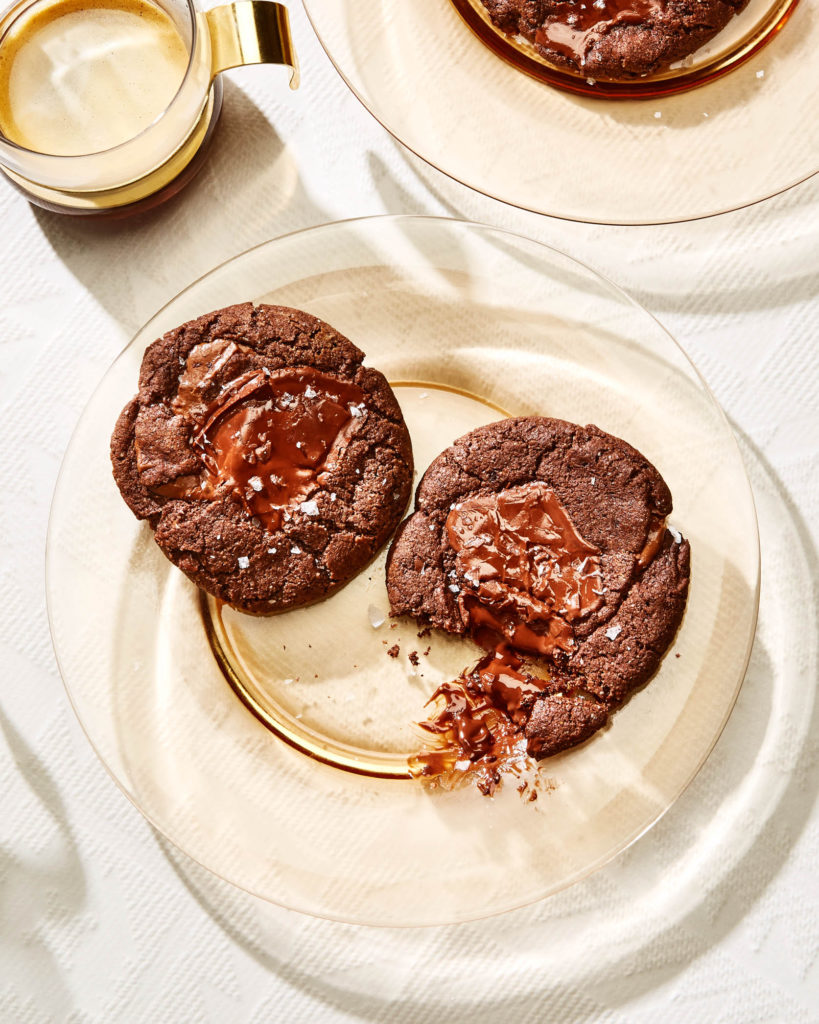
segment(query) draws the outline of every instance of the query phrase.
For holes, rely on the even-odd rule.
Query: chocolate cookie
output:
[[[720,32],[732,17],[747,5],[748,0],[481,0],[494,24],[507,34],[524,36],[547,61],[561,68],[608,81],[629,80],[655,73],[689,56]]]
[[[413,472],[411,442],[395,397],[382,373],[362,365],[364,354],[330,326],[308,313],[285,307],[245,303],[209,313],[164,335],[145,350],[137,394],[119,416],[110,444],[114,476],[124,499],[137,517],[149,521],[161,550],[200,587],[244,612],[268,614],[316,601],[344,584],[372,559],[399,521],[408,500]]]
[[[674,636],[684,612],[689,578],[689,544],[664,524],[672,508],[671,493],[655,468],[629,444],[592,426],[583,427],[560,420],[532,417],[504,420],[470,432],[434,460],[418,486],[414,511],[398,529],[387,559],[387,585],[392,615],[412,615],[418,622],[455,634],[469,634],[494,655],[460,680],[475,710],[477,696],[510,715],[526,738],[529,754],[542,757],[582,741],[606,721],[608,714],[651,677]],[[522,667],[521,654],[548,666],[546,680]]]

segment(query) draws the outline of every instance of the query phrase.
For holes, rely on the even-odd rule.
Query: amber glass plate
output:
[[[757,618],[758,542],[752,497],[739,453],[722,413],[679,347],[655,320],[614,286],[565,255],[507,232],[447,219],[386,217],[328,225],[269,242],[221,266],[180,294],[144,327],[112,366],[83,414],[66,456],[54,499],[47,557],[47,595],[54,645],[72,703],[93,745],[123,790],[158,829],[199,863],[252,893],[291,908],[351,922],[400,925],[462,921],[535,901],[583,877],[625,848],[666,810],[699,769],[728,718],[744,674]],[[107,441],[119,410],[133,393],[144,347],[167,329],[213,308],[249,299],[294,305],[322,317],[353,339],[393,383],[411,431],[418,472],[459,434],[504,415],[542,413],[597,425],[631,441],[659,467],[675,495],[671,522],[691,539],[693,560],[690,598],[683,625],[656,678],[586,745],[542,763],[540,799],[528,804],[511,785],[489,800],[473,788],[430,792],[406,775],[406,757],[419,741],[414,727],[432,690],[476,657],[471,642],[434,636],[421,640],[411,624],[388,621],[383,554],[342,591],[318,605],[263,620],[215,606],[169,563],[122,502],[111,477]]]
[[[347,0],[304,0],[314,28],[339,73],[371,113],[405,146],[446,174],[491,197],[540,213],[594,223],[631,224],[674,222],[721,213],[760,201],[803,181],[819,170],[819,120],[813,114],[814,97],[819,94],[819,11],[807,0],[751,0],[748,7],[686,65],[627,86],[595,82],[551,68],[528,44],[499,33],[485,17],[479,0],[381,0],[373,4]]]

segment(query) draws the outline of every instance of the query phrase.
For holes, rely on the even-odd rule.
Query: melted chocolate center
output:
[[[551,655],[558,651],[570,651],[574,644],[572,622],[600,607],[602,590],[599,550],[584,540],[553,491],[543,482],[533,482],[492,494],[472,496],[452,507],[446,521],[447,537],[456,555],[455,572],[460,588],[458,602],[474,638],[489,651],[472,669],[465,669],[457,680],[440,685],[429,701],[438,707],[435,714],[419,725],[438,740],[435,746],[416,755],[409,762],[411,774],[449,789],[471,779],[485,795],[492,795],[506,772],[520,776],[527,766],[528,750],[525,729],[536,697],[548,683],[525,669],[521,652]],[[637,556],[638,568],[643,569],[654,559],[665,535],[665,517],[652,512],[644,547]]]
[[[664,9],[662,0],[569,0],[565,2],[552,4],[548,15],[549,21],[535,34],[535,43],[549,47],[582,66],[591,43],[617,26],[643,24],[655,13]]]
[[[450,545],[456,553],[455,570],[461,590],[458,597],[461,612],[479,643],[484,633],[505,638],[518,649],[545,655],[573,649],[573,621],[599,608],[603,590],[598,549],[584,540],[552,490],[543,482],[532,482],[497,493],[473,496],[458,503],[447,516],[446,529]]]
[[[200,455],[203,466],[199,478],[182,478],[160,488],[163,496],[211,499],[231,495],[251,516],[257,517],[268,530],[278,529],[288,509],[303,503],[321,486],[326,473],[333,469],[357,422],[366,416],[365,393],[355,385],[307,367],[271,371],[265,368],[248,371],[223,386],[215,401],[203,402],[202,393],[213,381],[213,376],[238,347],[222,343],[222,351],[192,352],[172,409],[192,423],[191,445]],[[306,514],[317,514],[311,507]]]
[[[520,672],[523,660],[505,644],[484,656],[472,670],[464,670],[458,680],[441,684],[428,703],[438,702],[437,714],[420,724],[421,728],[435,736],[438,742],[434,749],[423,750],[410,760],[410,770],[415,776],[423,778],[446,778],[451,786],[473,777],[483,793],[491,794],[499,783],[501,772],[524,768],[526,756],[526,742],[523,732],[528,713],[528,705],[546,682]]]
[[[638,566],[641,570],[646,568],[654,559],[661,545],[666,532],[666,517],[654,511],[651,516],[647,538],[643,548],[637,557]]]

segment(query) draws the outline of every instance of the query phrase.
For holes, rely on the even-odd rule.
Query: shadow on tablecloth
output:
[[[441,173],[396,142],[394,146],[399,159],[445,215],[492,224],[547,242],[609,276],[655,315],[691,314],[718,318],[769,310],[814,298],[819,290],[819,273],[816,268],[816,225],[819,214],[819,174],[770,200],[721,215],[677,224],[637,226],[579,225],[517,209],[474,191]],[[418,213],[418,203],[394,176],[381,156],[369,154],[371,176],[389,211],[397,213]],[[787,239],[773,249],[772,239]],[[658,248],[665,256],[657,260]]]
[[[71,1001],[63,970],[53,950],[49,935],[42,922],[51,915],[67,921],[81,914],[86,904],[86,881],[75,838],[58,785],[42,760],[37,756],[0,707],[0,739],[6,743],[15,765],[31,792],[28,826],[37,837],[38,856],[18,857],[0,843],[0,979],[4,967],[17,973],[25,971],[40,980],[38,1009],[50,1013],[49,1020],[62,1020]],[[21,1001],[15,1006],[12,993],[6,992],[5,1009],[15,1013],[15,1020],[34,1019],[31,1003]]]
[[[202,170],[186,189],[156,210],[121,220],[64,216],[33,207],[35,217],[58,258],[118,323],[131,333],[187,285],[222,262],[255,245],[282,234],[326,221],[328,216],[306,193],[299,175],[296,158],[264,114],[234,82],[226,81],[221,119]]]

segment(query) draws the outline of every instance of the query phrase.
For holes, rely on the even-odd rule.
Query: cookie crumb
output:
[[[397,643],[388,648],[386,652],[391,658],[397,658],[400,652],[400,647]]]

